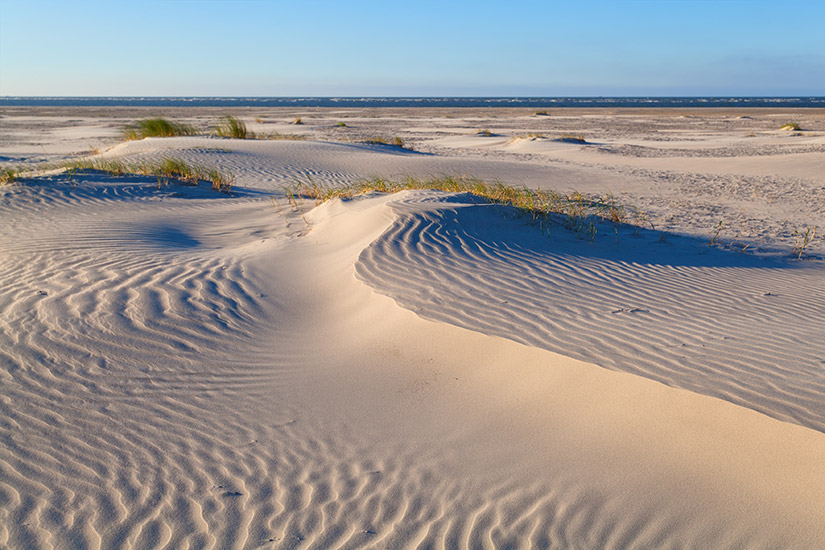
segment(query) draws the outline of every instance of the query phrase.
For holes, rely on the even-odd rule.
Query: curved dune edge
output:
[[[671,545],[723,547],[743,543],[747,546],[815,547],[825,540],[825,531],[819,511],[825,504],[825,437],[821,433],[775,420],[723,401],[672,388],[632,375],[609,371],[553,353],[419,318],[394,306],[389,299],[351,285],[340,291],[362,304],[358,332],[364,340],[357,347],[366,378],[349,378],[347,398],[361,404],[357,412],[397,436],[403,426],[420,445],[433,445],[433,423],[457,439],[444,450],[454,455],[454,475],[475,476],[568,483],[615,506],[624,519],[599,517],[596,523],[638,521],[636,534],[658,532]],[[368,359],[376,346],[417,364],[418,376],[408,383],[423,385],[426,397],[419,410],[377,393],[373,377],[392,377],[380,359]],[[311,238],[330,249],[360,251],[342,229],[346,216],[377,216],[353,211],[383,209],[389,198],[377,198],[372,207],[339,203],[323,205],[311,214],[315,225]],[[380,326],[370,325],[368,319],[380,319]],[[364,227],[353,220],[348,227]]]

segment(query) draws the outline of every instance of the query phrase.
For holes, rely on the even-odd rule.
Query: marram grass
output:
[[[216,168],[210,168],[195,164],[188,163],[180,159],[172,158],[165,158],[158,161],[132,163],[111,159],[97,159],[81,160],[66,164],[64,168],[68,170],[97,170],[112,175],[124,175],[129,174],[150,176],[157,179],[159,187],[165,186],[171,181],[177,181],[196,186],[202,181],[210,183],[214,190],[229,193],[235,178],[230,174],[225,174]]]
[[[126,140],[136,140],[143,139],[147,137],[162,137],[185,136],[193,135],[195,131],[193,127],[189,125],[172,121],[165,118],[159,117],[139,120],[126,127],[124,130],[123,135]]]
[[[166,158],[155,161],[127,162],[117,159],[97,159],[83,159],[57,164],[42,165],[35,168],[29,167],[21,169],[7,169],[0,173],[0,184],[9,183],[22,179],[39,177],[51,172],[62,171],[69,174],[72,179],[78,172],[89,171],[99,171],[113,176],[132,175],[141,175],[157,178],[159,188],[173,181],[194,185],[204,182],[210,183],[214,190],[229,193],[235,178],[231,174],[223,173],[219,169],[206,167],[174,158]]]
[[[244,122],[230,115],[225,115],[220,118],[218,123],[215,128],[216,134],[221,137],[228,137],[240,139],[255,138],[255,133],[248,130]]]
[[[428,189],[456,193],[467,193],[484,198],[492,203],[508,205],[525,215],[533,222],[543,226],[550,223],[560,224],[574,231],[580,236],[594,239],[596,232],[595,219],[606,220],[616,224],[627,223],[642,225],[646,222],[645,217],[636,210],[617,203],[613,195],[591,196],[576,192],[565,194],[550,190],[521,188],[497,183],[491,184],[475,178],[459,177],[444,177],[424,180],[411,177],[398,180],[379,178],[366,179],[346,186],[327,186],[313,181],[297,183],[287,189],[287,198],[297,207],[297,199],[306,198],[314,201],[316,205],[333,198],[347,199],[370,192],[393,193],[405,190]]]
[[[377,145],[388,145],[395,146],[403,148],[405,147],[405,143],[401,137],[396,136],[391,139],[380,137],[375,137],[364,140],[364,143],[368,144]]]

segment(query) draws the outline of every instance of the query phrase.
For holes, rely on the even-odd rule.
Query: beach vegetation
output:
[[[534,116],[550,116],[550,114],[549,112],[545,110],[540,110],[542,111],[536,111],[534,114]]]
[[[794,234],[796,241],[792,254],[793,255],[797,256],[798,259],[801,259],[805,249],[811,241],[815,238],[818,227],[814,226],[815,227],[809,227],[804,231],[794,230]]]
[[[195,132],[194,128],[190,125],[172,121],[161,117],[138,120],[126,127],[123,132],[123,137],[127,140],[136,140],[143,139],[147,137],[163,137],[184,136],[193,135]]]
[[[261,139],[272,140],[288,140],[295,141],[306,140],[307,136],[301,134],[273,132],[265,135],[260,136]]]
[[[490,137],[494,135],[489,129],[481,129],[476,132],[476,135],[487,137]]]
[[[364,140],[364,143],[374,145],[387,145],[405,148],[405,143],[402,138],[396,136],[390,139],[379,137],[375,137]]]
[[[145,161],[134,163],[128,163],[118,159],[89,159],[70,162],[64,165],[65,170],[82,171],[99,171],[110,175],[119,176],[130,174],[150,176],[157,179],[159,188],[167,185],[171,180],[195,186],[202,182],[209,182],[214,190],[229,193],[234,180],[233,175],[224,173],[217,169],[190,163],[178,158],[164,158],[156,161]]]
[[[230,115],[224,115],[219,120],[215,128],[215,133],[221,137],[227,137],[239,139],[255,139],[255,133],[248,130],[246,124],[242,121]]]
[[[561,193],[551,190],[509,186],[498,182],[491,184],[475,178],[450,176],[430,179],[421,179],[410,177],[395,180],[377,177],[342,186],[327,186],[311,180],[290,186],[286,190],[287,201],[298,211],[301,207],[303,199],[313,200],[317,205],[334,198],[347,199],[367,193],[393,193],[406,190],[424,189],[455,193],[468,193],[482,198],[492,203],[510,206],[544,231],[555,223],[573,231],[582,238],[593,239],[597,232],[596,221],[601,220],[619,224],[632,222],[628,214],[632,209],[618,203],[612,195],[587,195],[579,192]],[[641,216],[636,221],[644,220]]]
[[[0,170],[0,185],[9,184],[13,183],[17,180],[20,170],[8,167]]]
[[[296,125],[302,125],[303,123],[302,118],[300,117],[296,117],[291,123],[291,124]]]
[[[801,127],[799,123],[795,122],[789,122],[785,124],[780,128],[782,130],[799,131],[801,130]]]
[[[522,139],[543,139],[547,137],[544,133],[534,133],[530,133],[517,135],[512,138],[511,141]]]
[[[338,127],[347,127],[347,126],[343,121],[339,121],[336,125]]]
[[[718,238],[721,231],[723,227],[723,221],[720,220],[714,234],[711,238],[708,245],[712,246],[716,245],[718,242]]]
[[[588,143],[581,134],[564,134],[554,139],[554,141],[566,143],[582,144],[586,144]]]
[[[55,164],[40,165],[36,169],[16,170],[13,178],[35,178],[56,173],[65,173],[75,186],[75,176],[85,172],[97,172],[117,177],[128,175],[141,175],[156,178],[160,189],[173,181],[195,186],[203,182],[210,183],[214,190],[229,193],[234,182],[234,177],[217,169],[186,162],[182,159],[168,158],[151,161],[128,162],[118,159],[87,158]]]

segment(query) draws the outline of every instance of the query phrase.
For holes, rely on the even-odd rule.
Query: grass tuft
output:
[[[17,180],[20,170],[12,168],[3,168],[0,172],[0,185],[9,184],[13,183]]]
[[[302,125],[303,123],[301,117],[296,117],[292,122],[291,124],[296,125]]]
[[[221,137],[227,137],[239,139],[255,139],[255,134],[247,129],[246,124],[242,121],[230,115],[225,115],[220,118],[218,123],[215,128],[217,135]]]
[[[343,121],[339,121],[336,126],[341,127],[347,127],[347,123],[346,125]]]
[[[794,234],[796,238],[796,242],[792,254],[797,256],[798,259],[801,259],[805,249],[810,242],[815,238],[818,227],[814,226],[813,228],[809,227],[803,232],[794,229]]]
[[[487,137],[489,137],[493,136],[493,133],[488,129],[481,129],[476,132],[476,135]]]
[[[798,124],[800,123],[793,122],[789,122],[785,124],[779,129],[783,130],[800,131],[802,127]]]
[[[126,140],[134,140],[143,139],[147,137],[167,137],[192,135],[196,132],[192,126],[171,121],[161,117],[140,120],[126,127],[123,132],[123,135]]]

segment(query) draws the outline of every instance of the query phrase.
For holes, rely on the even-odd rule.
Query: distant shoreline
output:
[[[0,106],[92,107],[271,107],[356,108],[380,107],[387,108],[517,108],[550,109],[593,108],[773,108],[825,108],[825,97],[811,96],[789,97],[770,97],[766,96],[746,97],[725,96],[707,97],[370,97],[134,97],[62,97],[8,96],[0,98]]]

